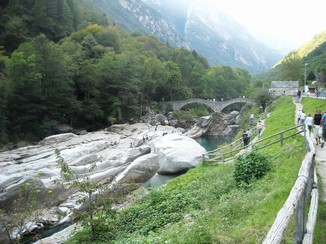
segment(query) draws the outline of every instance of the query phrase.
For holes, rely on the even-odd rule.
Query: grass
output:
[[[314,236],[314,243],[325,243],[326,237],[326,202],[322,202],[321,198],[323,185],[322,187],[320,176],[318,178],[319,200],[317,219]],[[326,111],[326,100],[307,98],[303,98],[301,103],[302,103],[304,109],[306,114],[310,113],[313,117],[317,108],[320,108],[322,112]]]
[[[118,213],[114,218],[109,218],[98,227],[97,238],[97,243],[229,243],[261,243],[268,232],[278,212],[286,200],[297,178],[298,172],[305,154],[303,137],[298,135],[287,140],[282,148],[278,143],[260,151],[272,160],[272,170],[264,177],[245,187],[238,188],[233,177],[234,164],[214,164],[204,163],[185,174],[171,181],[165,186],[154,190],[135,204]],[[270,115],[265,121],[266,128],[263,134],[262,139],[294,125],[294,105],[291,97],[282,97],[277,102]],[[88,230],[84,228],[83,232],[78,233],[69,243],[88,243]],[[294,224],[292,223],[287,232],[283,243],[293,243]]]
[[[319,108],[321,109],[322,113],[325,112],[326,112],[326,100],[320,99],[316,99],[304,97],[303,99],[302,97],[302,102],[303,108],[307,116],[309,112],[312,115],[310,116],[314,116],[316,109]]]

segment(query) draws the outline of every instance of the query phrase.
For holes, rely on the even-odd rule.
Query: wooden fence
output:
[[[276,243],[281,243],[291,220],[295,216],[296,220],[294,238],[294,243],[301,243],[308,244],[313,243],[313,235],[317,217],[318,203],[318,190],[317,185],[318,185],[315,166],[315,148],[310,136],[309,132],[305,134],[305,138],[307,153],[303,161],[296,181],[285,203],[278,213],[276,218],[263,243],[265,244]],[[307,214],[306,210],[308,206],[310,206],[308,214]]]
[[[288,228],[290,222],[295,214],[296,220],[294,238],[295,239],[294,243],[305,243],[303,244],[313,243],[313,234],[317,216],[318,202],[318,198],[317,179],[315,165],[315,148],[310,136],[309,130],[307,128],[303,128],[303,130],[297,131],[300,126],[295,126],[255,142],[250,146],[255,146],[256,150],[264,148],[277,143],[283,146],[285,140],[303,132],[304,134],[305,142],[307,153],[303,161],[296,181],[285,203],[278,213],[276,218],[263,243],[266,244],[273,243],[281,243]],[[245,148],[242,142],[242,138],[228,145],[209,152],[205,156],[205,161],[218,162],[226,162],[234,159],[236,154]],[[306,210],[308,206],[310,206],[308,214]],[[225,152],[228,147],[229,151]],[[290,131],[295,130],[294,133]]]
[[[248,148],[255,147],[256,150],[258,150],[272,145],[278,143],[283,146],[285,140],[292,137],[305,131],[304,129],[298,131],[298,128],[302,126],[298,125],[285,130],[257,141],[251,142],[249,146],[245,147],[241,138],[227,145],[211,151],[204,155],[205,161],[212,162],[226,162],[234,159],[240,151]],[[252,130],[253,138],[257,134],[257,130]]]

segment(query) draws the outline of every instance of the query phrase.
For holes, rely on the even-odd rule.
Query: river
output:
[[[208,151],[211,151],[215,149],[219,146],[226,142],[228,142],[232,139],[231,137],[219,136],[201,136],[203,137],[196,138],[196,141]]]

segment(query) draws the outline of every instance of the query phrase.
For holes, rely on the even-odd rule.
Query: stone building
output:
[[[288,95],[292,96],[296,96],[299,89],[299,81],[271,81],[271,88],[269,91],[276,96]]]

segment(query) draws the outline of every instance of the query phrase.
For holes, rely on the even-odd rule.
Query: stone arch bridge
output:
[[[186,106],[187,105],[198,103],[199,104],[204,104],[215,112],[221,112],[222,110],[230,105],[238,103],[249,103],[254,104],[254,101],[250,99],[244,98],[237,98],[233,99],[224,101],[216,101],[201,99],[192,99],[177,101],[163,102],[159,103],[162,105],[163,109],[167,109],[166,108],[171,105],[173,110],[179,110]]]

